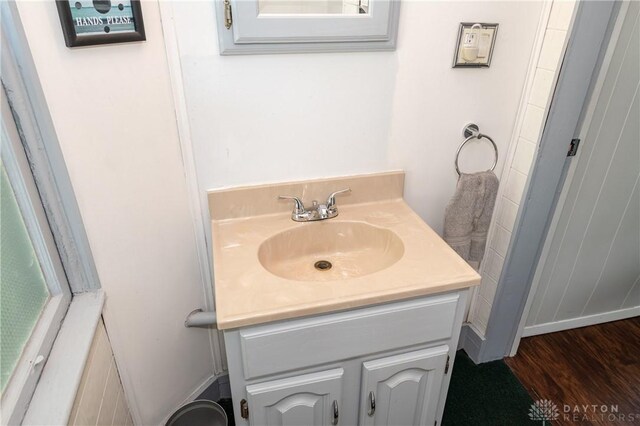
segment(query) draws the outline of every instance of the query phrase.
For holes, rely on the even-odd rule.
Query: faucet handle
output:
[[[277,199],[283,199],[290,200],[294,201],[294,213],[297,214],[301,214],[305,212],[305,208],[303,202],[298,197],[294,196],[283,195],[279,195]]]
[[[336,195],[342,194],[343,193],[347,193],[351,192],[351,188],[347,188],[345,189],[339,190],[332,193],[331,193],[327,199],[326,206],[327,208],[331,208],[335,206],[336,202],[335,199]]]

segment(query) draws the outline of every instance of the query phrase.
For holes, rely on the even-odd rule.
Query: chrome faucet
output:
[[[293,221],[302,222],[313,221],[329,219],[337,216],[338,214],[335,197],[340,194],[351,192],[350,187],[342,190],[336,191],[329,195],[325,204],[319,204],[317,200],[313,200],[311,208],[307,210],[299,197],[282,195],[277,198],[282,199],[286,199],[294,201],[294,206],[291,217]]]

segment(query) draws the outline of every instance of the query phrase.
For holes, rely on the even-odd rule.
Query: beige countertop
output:
[[[402,171],[388,174],[369,175],[372,179],[394,180],[389,198],[368,202],[338,204],[340,216],[323,221],[300,223],[290,220],[290,205],[285,204],[285,211],[254,216],[212,212],[212,234],[217,321],[219,329],[227,329],[310,315],[318,314],[461,289],[476,285],[480,282],[480,276],[445,243],[402,199],[393,197],[401,194],[403,178]],[[392,231],[401,239],[405,251],[397,262],[386,268],[363,276],[336,280],[314,281],[282,278],[268,271],[258,260],[259,245],[276,234],[299,227],[321,227],[330,222],[357,222]],[[235,191],[235,204],[239,195],[236,189],[209,193],[210,204],[213,197],[229,196],[228,191]],[[371,186],[364,179],[362,192],[370,191]],[[355,193],[359,182],[348,182]],[[396,187],[400,178],[400,194]],[[271,191],[278,192],[278,188],[269,187]]]

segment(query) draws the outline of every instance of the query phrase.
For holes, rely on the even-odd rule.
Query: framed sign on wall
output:
[[[139,0],[56,0],[57,7],[61,22],[66,46],[71,47],[135,41],[142,41],[146,39],[145,34],[141,8]]]

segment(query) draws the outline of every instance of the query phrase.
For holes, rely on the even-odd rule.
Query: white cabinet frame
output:
[[[287,423],[285,418],[312,419],[301,423],[322,423],[326,418],[317,417],[317,412],[303,407],[321,407],[319,396],[330,395],[323,402],[337,400],[339,407],[339,425],[369,424],[372,418],[377,425],[385,417],[385,385],[394,387],[392,399],[386,398],[391,420],[402,421],[394,412],[400,407],[415,406],[420,424],[431,425],[442,417],[468,294],[468,289],[397,301],[311,316],[224,330],[236,426]],[[366,408],[368,395],[373,389],[379,401],[377,414],[369,418]],[[320,412],[327,413],[326,404]]]
[[[295,53],[353,51],[376,51],[395,50],[399,15],[400,0],[370,0],[369,5],[369,12],[365,14],[344,15],[338,14],[259,14],[259,0],[229,0],[229,5],[225,6],[224,0],[216,0],[218,35],[221,55],[273,53]],[[226,28],[225,24],[228,14],[229,7],[232,21],[230,28]]]

